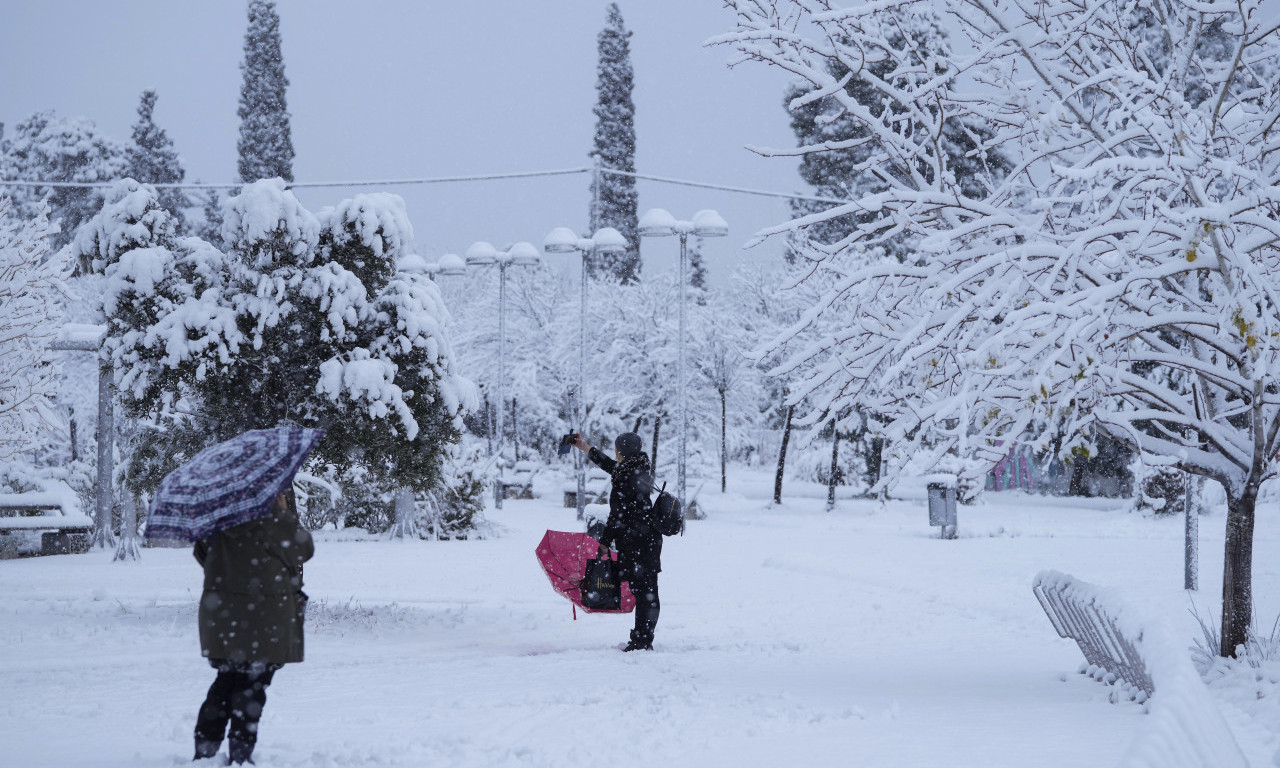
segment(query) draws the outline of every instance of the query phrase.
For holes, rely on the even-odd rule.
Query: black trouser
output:
[[[660,611],[660,605],[658,589],[658,564],[644,560],[633,560],[628,565],[629,587],[636,599],[634,637],[647,642],[652,642]]]
[[[225,735],[229,738],[230,759],[235,762],[242,762],[250,757],[257,739],[258,724],[266,701],[266,691],[278,666],[255,663],[249,664],[236,664],[210,661],[219,670],[199,711],[195,732],[197,758],[215,755]]]

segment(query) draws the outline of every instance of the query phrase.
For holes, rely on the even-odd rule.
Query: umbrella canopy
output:
[[[587,608],[582,603],[581,586],[584,579],[588,560],[595,559],[600,543],[586,533],[575,533],[548,530],[536,549],[536,555],[554,590],[568,599],[577,607],[581,607],[587,612],[628,613],[634,609],[636,601],[630,590],[628,581],[621,584],[621,605],[619,609],[609,610]],[[616,560],[616,553],[611,553],[611,557]]]
[[[161,481],[150,507],[145,534],[148,539],[181,539],[195,541],[211,534],[268,515],[277,495],[288,489],[305,458],[323,435],[323,430],[283,427],[273,429],[253,430],[205,449]]]

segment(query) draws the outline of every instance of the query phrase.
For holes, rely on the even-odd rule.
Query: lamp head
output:
[[[614,228],[608,227],[598,229],[592,239],[594,246],[597,251],[608,253],[617,253],[624,252],[627,248],[627,242],[624,236]]]
[[[693,228],[692,233],[701,238],[728,236],[728,223],[714,210],[704,209],[695,213],[692,219]]]
[[[577,251],[579,238],[572,230],[564,227],[558,227],[551,231],[544,240],[543,248],[548,253],[569,253]]]
[[[438,273],[447,276],[459,276],[464,275],[466,271],[464,262],[457,254],[449,253],[441,256],[438,261]]]
[[[508,249],[507,253],[510,263],[518,265],[529,266],[539,264],[541,260],[540,256],[535,246],[528,242],[523,241],[514,244]]]
[[[493,245],[486,241],[478,241],[470,246],[466,252],[466,264],[471,265],[487,265],[496,263],[499,257],[499,253]]]
[[[638,222],[638,232],[640,236],[659,237],[676,235],[676,220],[666,209],[654,208],[646,212]]]

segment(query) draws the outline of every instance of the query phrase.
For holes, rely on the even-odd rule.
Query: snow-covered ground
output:
[[[654,653],[619,653],[632,617],[578,614],[550,589],[532,554],[545,529],[580,529],[554,492],[488,513],[502,534],[490,540],[448,543],[372,541],[320,532],[305,586],[312,597],[305,664],[285,667],[271,686],[256,759],[259,766],[895,766],[1114,766],[1148,717],[1135,703],[1110,704],[1106,686],[1074,673],[1082,660],[1073,643],[1057,638],[1029,588],[1036,572],[1050,567],[1113,589],[1149,616],[1167,620],[1189,647],[1199,632],[1182,585],[1182,522],[1128,514],[1117,503],[992,493],[980,507],[960,509],[960,539],[939,541],[920,499],[878,502],[843,500],[831,514],[823,511],[825,489],[790,483],[783,507],[770,506],[771,476],[742,470],[730,479],[735,492],[703,498],[709,516],[666,544],[661,587],[663,610]],[[146,550],[138,563],[118,564],[104,552],[0,562],[0,764],[18,766],[174,766],[189,761],[195,712],[213,674],[199,655],[194,615],[201,574],[187,550]],[[1270,765],[1280,735],[1280,667],[1265,666],[1255,674],[1215,673],[1210,691],[1254,766]],[[1254,583],[1259,615],[1268,628],[1280,605],[1280,565],[1273,557],[1280,526],[1265,512],[1258,522]],[[1218,610],[1223,517],[1203,518],[1200,612]]]

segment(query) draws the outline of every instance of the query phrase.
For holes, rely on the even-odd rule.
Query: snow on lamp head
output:
[[[578,236],[571,230],[565,227],[558,227],[551,231],[544,240],[543,248],[548,253],[569,253],[578,250]]]
[[[693,234],[703,238],[728,236],[728,223],[714,210],[704,209],[695,213],[692,219]]]
[[[486,241],[478,241],[470,246],[466,252],[466,265],[487,265],[496,263],[499,257],[499,253],[493,245]]]
[[[457,254],[449,253],[441,256],[438,262],[439,274],[449,276],[459,276],[464,275],[466,271],[464,262]]]
[[[596,231],[592,239],[595,249],[601,252],[610,253],[615,253],[624,252],[628,246],[625,237],[617,230],[611,227],[605,227]]]
[[[677,223],[674,217],[667,211],[661,208],[653,208],[646,212],[638,223],[638,232],[640,236],[653,237],[671,236],[677,234]]]
[[[511,246],[506,254],[511,264],[528,266],[540,264],[541,258],[535,246],[531,243],[522,241]]]

